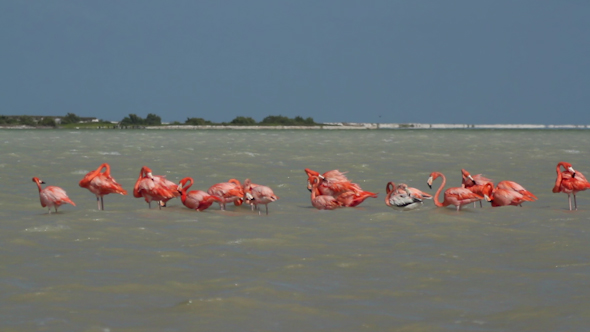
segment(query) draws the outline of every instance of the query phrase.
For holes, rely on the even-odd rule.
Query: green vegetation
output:
[[[311,117],[304,119],[302,117],[298,116],[293,119],[284,116],[278,115],[280,116],[268,116],[264,118],[260,124],[264,125],[268,125],[299,126],[310,126],[317,125]]]
[[[122,119],[117,125],[110,122],[87,117],[81,117],[73,113],[68,113],[64,116],[31,116],[27,115],[11,116],[0,115],[0,126],[20,126],[24,125],[34,127],[54,127],[69,129],[78,129],[85,128],[89,129],[108,128],[141,128],[147,126],[157,126],[162,125],[161,117],[150,112],[145,119],[135,114],[130,114]],[[299,116],[292,118],[280,115],[276,116],[266,116],[261,122],[258,122],[251,117],[242,116],[238,116],[230,122],[215,123],[205,119],[197,117],[189,117],[183,124],[175,120],[172,125],[213,126],[225,126],[229,125],[234,126],[321,126],[310,117],[306,118]]]
[[[67,115],[61,119],[61,124],[76,124],[80,122],[81,120],[81,118],[75,114],[73,113],[67,113]]]
[[[205,120],[202,118],[187,118],[187,119],[184,124],[189,125],[213,125],[213,123],[211,121]]]
[[[139,116],[135,114],[129,114],[129,116],[122,119],[119,125],[126,127],[152,126],[161,125],[161,117],[155,114],[149,113],[145,120]]]
[[[232,125],[256,125],[256,121],[253,118],[249,117],[238,116],[229,123]]]
[[[323,124],[314,123],[316,122],[311,117],[305,118],[298,116],[294,118],[290,118],[280,115],[276,116],[266,116],[261,122],[257,122],[251,117],[239,116],[228,122],[216,123],[200,118],[187,118],[184,125],[221,125],[228,126],[226,125],[237,126],[319,126]]]

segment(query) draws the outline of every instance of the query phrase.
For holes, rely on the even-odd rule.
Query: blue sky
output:
[[[144,117],[149,113],[159,114],[164,121],[183,121],[188,117],[200,117],[217,122],[230,121],[237,116],[249,116],[258,121],[269,115],[313,117],[316,122],[449,123],[501,124],[506,123],[563,124],[590,124],[590,1],[523,0],[519,1],[309,0],[285,1],[280,0],[166,1],[158,0],[48,1],[0,0],[0,114],[62,115],[68,112],[118,121],[131,112]]]

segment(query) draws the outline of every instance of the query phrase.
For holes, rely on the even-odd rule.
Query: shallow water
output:
[[[551,193],[557,161],[570,161],[578,171],[590,172],[589,154],[590,138],[587,131],[515,130],[225,131],[136,131],[0,130],[0,234],[2,263],[0,267],[0,331],[467,331],[585,331],[590,324],[590,226],[590,192],[578,194],[578,211],[568,212],[567,195]],[[88,172],[104,162],[110,163],[113,176],[130,192],[143,164],[176,182],[187,175],[196,179],[192,189],[206,190],[210,185],[234,178],[272,186],[280,200],[269,205],[270,215],[257,215],[244,206],[221,212],[214,207],[200,213],[186,209],[177,198],[166,209],[149,209],[144,201],[130,196],[105,196],[105,211],[97,211],[95,197],[76,183]],[[403,212],[388,209],[383,200],[387,181],[402,182],[431,193],[425,182],[432,170],[446,174],[450,186],[460,186],[460,168],[495,179],[517,181],[540,198],[519,207],[485,208],[468,207],[458,213],[451,208],[436,208],[430,201],[418,210]],[[331,211],[312,209],[306,183],[305,166],[321,172],[338,168],[366,190],[380,192],[379,199],[369,199],[358,207]],[[62,205],[58,214],[50,214],[40,206],[33,176],[65,189],[77,206]]]

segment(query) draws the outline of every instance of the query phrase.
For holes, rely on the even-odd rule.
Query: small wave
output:
[[[47,226],[43,226],[28,228],[24,230],[27,232],[58,232],[60,231],[69,229],[70,227],[62,225],[52,226],[54,225],[45,225]]]
[[[84,170],[78,170],[71,172],[71,174],[86,174],[90,171]]]
[[[106,155],[121,155],[120,153],[115,151],[116,152],[99,152],[99,154]]]
[[[572,154],[578,154],[581,152],[578,150],[564,150],[564,152]]]

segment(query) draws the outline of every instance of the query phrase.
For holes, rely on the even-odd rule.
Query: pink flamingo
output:
[[[405,184],[401,184],[396,187],[395,183],[389,181],[386,186],[386,190],[387,194],[385,200],[386,205],[396,209],[409,210],[414,209],[418,207],[423,204],[423,199],[432,199],[432,196],[417,189],[409,187]]]
[[[36,177],[32,177],[32,181],[36,183],[39,191],[40,201],[42,207],[48,207],[48,213],[51,214],[51,207],[54,207],[56,214],[58,211],[58,207],[64,204],[70,204],[76,207],[76,204],[68,197],[66,193],[62,188],[55,186],[48,186],[44,189],[42,189],[41,185],[46,183]]]
[[[321,181],[318,187],[320,193],[324,195],[330,195],[335,196],[341,193],[348,191],[352,191],[358,193],[362,191],[361,187],[358,184],[350,182],[344,174],[338,170],[332,170],[327,172],[322,175],[317,172],[307,168],[305,170],[308,176],[308,190],[312,191],[312,184],[313,178],[318,177]]]
[[[268,204],[275,201],[280,198],[274,194],[273,190],[269,187],[261,185],[258,185],[251,190],[251,192],[245,195],[250,195],[251,198],[249,199],[251,203],[258,210],[259,216],[261,213],[258,205],[265,205],[266,211],[266,215],[268,215]]]
[[[104,205],[103,196],[112,193],[127,195],[127,191],[122,188],[110,174],[110,165],[107,163],[102,163],[97,169],[86,174],[84,178],[79,183],[79,187],[86,188],[91,192],[96,195],[98,210],[104,210]],[[101,173],[104,168],[106,170]]]
[[[340,202],[330,195],[324,195],[319,192],[318,186],[320,181],[320,177],[314,177],[311,182],[312,187],[311,194],[311,201],[312,205],[317,209],[322,210],[332,210],[343,206],[341,202]]]
[[[168,186],[162,184],[165,183],[161,180],[162,176],[153,176],[151,169],[144,165],[140,171],[138,179],[135,184],[133,192],[134,197],[138,198],[143,197],[151,209],[151,201],[166,201],[180,195],[177,190],[177,187],[174,183],[174,191]],[[159,202],[158,206],[161,210],[161,205]]]
[[[456,206],[456,210],[460,212],[461,206],[483,199],[483,197],[479,195],[472,192],[466,188],[454,187],[445,190],[444,194],[444,198],[443,202],[439,202],[439,195],[446,183],[446,177],[442,173],[438,172],[432,172],[430,176],[427,181],[427,183],[431,189],[433,181],[439,177],[442,177],[442,183],[440,187],[437,191],[434,196],[434,202],[436,206],[440,207],[444,207],[450,205]]]
[[[221,198],[213,195],[210,195],[204,191],[198,190],[191,191],[187,193],[187,190],[191,187],[194,182],[193,178],[189,177],[186,177],[180,180],[177,190],[181,193],[181,201],[187,208],[192,209],[199,211],[203,211],[208,208],[216,201],[221,202],[222,200]]]
[[[484,177],[480,174],[474,175],[476,176],[471,176],[469,172],[464,169],[461,169],[462,175],[462,188],[466,188],[475,193],[481,196],[483,196],[482,190],[484,185],[491,182],[493,187],[493,181],[489,179]],[[480,207],[483,207],[481,200],[480,201]],[[474,201],[474,207],[476,207],[476,203]]]
[[[556,167],[557,177],[555,184],[552,190],[553,193],[557,193],[562,192],[567,194],[569,203],[569,210],[572,211],[571,194],[573,194],[574,200],[574,206],[576,211],[577,208],[576,194],[580,191],[590,188],[590,184],[582,173],[574,170],[571,164],[566,162],[559,162]],[[565,171],[561,171],[561,167],[565,167]]]
[[[377,198],[379,194],[361,190],[360,192],[350,191],[346,191],[339,194],[335,197],[344,207],[355,207],[362,203],[368,198]]]
[[[207,192],[211,195],[217,196],[223,199],[218,202],[221,210],[225,210],[225,205],[228,203],[233,202],[235,206],[239,206],[243,204],[244,191],[240,182],[236,179],[231,179],[227,182],[215,184],[210,187]]]
[[[494,190],[492,182],[484,185],[483,189],[484,198],[491,203],[492,207],[507,206],[507,205],[520,206],[525,201],[535,201],[537,198],[517,183],[510,181],[501,181]],[[512,188],[523,188],[520,190],[515,190]],[[527,192],[524,194],[520,192]]]

